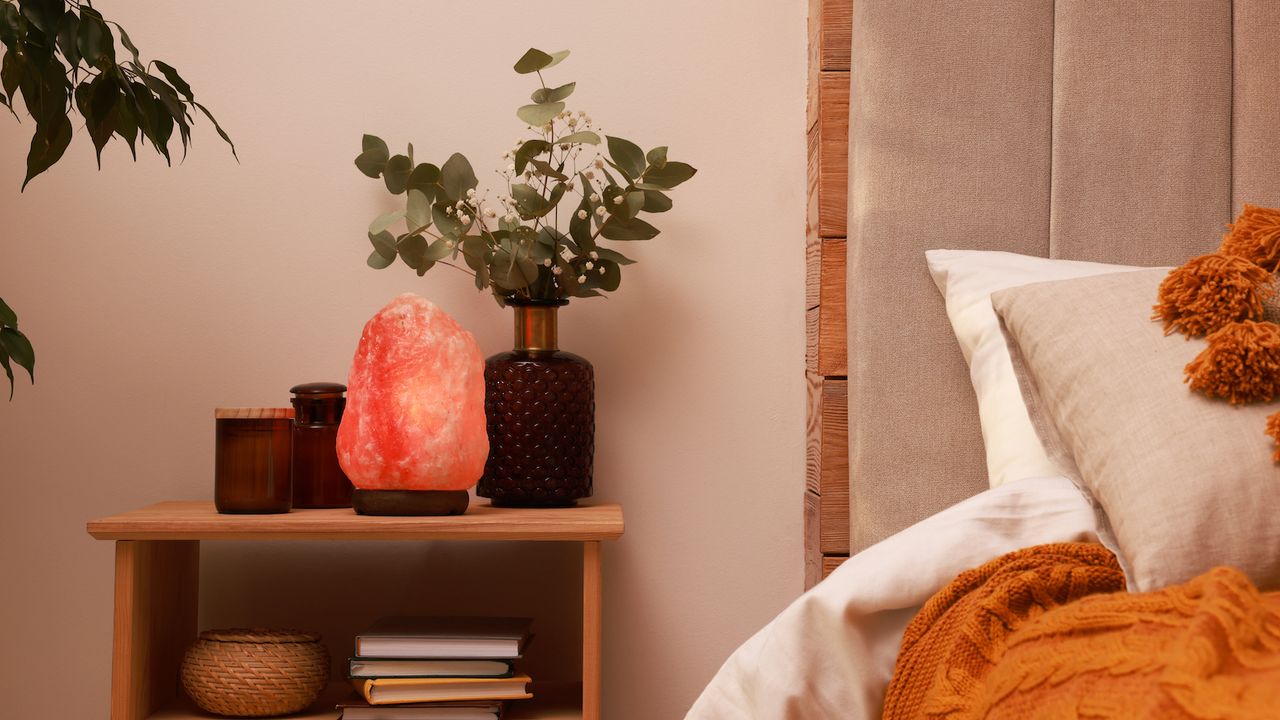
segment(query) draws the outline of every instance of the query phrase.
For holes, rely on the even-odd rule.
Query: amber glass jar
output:
[[[509,301],[515,313],[515,349],[487,358],[485,372],[486,394],[485,404],[490,451],[483,476],[478,484],[477,494],[491,499],[494,505],[512,507],[546,507],[569,506],[592,494],[594,437],[594,379],[592,365],[583,358],[557,349],[557,309],[567,301]]]
[[[290,511],[292,500],[290,467],[291,463],[291,426],[292,410],[285,408],[220,408],[215,410],[215,505],[218,512],[235,514],[286,513]]]
[[[339,465],[336,450],[336,436],[345,406],[345,385],[334,383],[308,383],[295,386],[290,390],[295,411],[292,434],[292,485],[293,508],[318,508],[351,507],[353,486]]]

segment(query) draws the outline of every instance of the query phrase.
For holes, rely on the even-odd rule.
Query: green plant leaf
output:
[[[431,163],[421,163],[415,167],[406,184],[406,190],[417,190],[426,195],[429,200],[434,200],[437,188],[441,178],[441,170]]]
[[[395,262],[395,254],[389,259],[384,256],[375,249],[368,257],[366,262],[369,267],[380,270],[388,267]]]
[[[409,235],[401,238],[396,242],[396,249],[402,261],[410,267],[416,270],[420,269],[429,262],[424,257],[429,246],[426,238],[421,235]]]
[[[109,67],[115,63],[115,53],[114,40],[110,29],[97,12],[82,6],[80,19],[77,30],[77,44],[81,56],[90,66],[101,69]]]
[[[567,181],[568,177],[561,172],[557,170],[545,161],[536,158],[529,161],[541,174],[563,182]]]
[[[389,192],[396,195],[403,193],[413,168],[412,161],[405,155],[396,154],[389,159],[383,171],[383,177],[384,183]]]
[[[192,104],[200,110],[203,115],[213,124],[217,133],[223,141],[229,145],[234,157],[238,163],[238,155],[234,143],[209,110],[202,104],[193,101]]]
[[[511,186],[512,197],[515,201],[518,209],[522,216],[529,216],[525,219],[541,216],[547,208],[547,202],[538,190],[526,183],[518,183]]]
[[[619,215],[612,215],[601,225],[600,234],[607,239],[621,241],[648,240],[658,235],[659,231],[651,225],[644,221],[637,218],[626,218]]]
[[[31,343],[22,332],[12,327],[0,327],[0,344],[5,350],[10,358],[20,366],[27,370],[31,381],[34,382],[34,375],[35,355]]]
[[[531,126],[538,127],[551,122],[559,112],[563,110],[566,105],[562,102],[550,102],[520,106],[516,113],[519,119]]]
[[[389,150],[385,141],[375,136],[365,134],[362,139],[362,152],[355,160],[356,166],[367,176],[375,179],[380,177],[390,157]]]
[[[697,170],[686,163],[680,162],[667,162],[661,167],[650,168],[644,175],[645,185],[653,185],[665,189],[671,189],[690,179],[696,174]]]
[[[113,122],[116,134],[126,141],[129,147],[132,157],[136,162],[136,141],[138,134],[139,126],[134,106],[127,101],[128,93],[126,93],[116,105],[113,113],[114,117]]]
[[[627,265],[634,264],[635,261],[628,258],[614,250],[602,247],[597,247],[595,251],[601,259],[610,261],[622,265]]]
[[[14,376],[8,354],[1,345],[0,348],[0,367],[2,365],[7,376],[10,387],[10,395],[9,400],[12,401],[15,388]]]
[[[398,221],[406,216],[406,212],[402,210],[380,215],[371,222],[367,229],[370,235],[377,235],[384,232]]]
[[[616,166],[630,178],[637,178],[644,173],[646,165],[644,152],[635,144],[622,138],[606,135],[609,154]]]
[[[608,292],[616,291],[620,285],[621,275],[618,264],[605,259],[601,255],[601,259],[593,263],[596,267],[586,272],[593,286]],[[603,268],[603,273],[599,272]]]
[[[454,251],[448,244],[451,238],[442,238],[433,241],[428,247],[424,255],[425,260],[433,263],[449,256]]]
[[[58,48],[62,53],[68,64],[74,67],[79,65],[81,58],[78,43],[78,33],[79,17],[69,8],[63,15],[61,20],[58,24],[57,36],[56,40]],[[131,49],[132,44],[122,32],[122,42]],[[135,59],[137,54],[134,49]]]
[[[432,206],[432,220],[438,231],[442,236],[457,238],[463,234],[464,228],[463,224],[457,219],[456,215],[449,214],[445,211],[449,206],[441,203],[437,203]]]
[[[18,88],[25,72],[26,62],[25,57],[10,48],[5,54],[0,69],[0,88],[11,98],[15,97],[15,92]]]
[[[576,87],[576,83],[571,82],[553,89],[543,88],[539,88],[531,94],[531,100],[535,103],[542,103],[553,102],[563,100],[570,96]]]
[[[16,314],[9,305],[0,297],[0,325],[13,327],[17,327],[18,323],[18,319]]]
[[[188,102],[194,102],[194,98],[190,86],[180,75],[175,68],[159,60],[155,60],[154,63],[172,87],[176,89]]]
[[[513,68],[517,74],[527,74],[536,72],[552,64],[553,58],[550,54],[534,48],[529,48],[513,66]]]
[[[375,252],[384,257],[388,257],[393,260],[396,254],[396,237],[384,229],[377,232],[369,231],[368,236]]]
[[[556,66],[570,55],[570,51],[568,49],[551,53],[550,54],[551,61],[541,69],[545,69]]]
[[[119,33],[122,44],[129,50],[133,58],[133,62],[141,67],[140,52],[123,27],[117,23],[113,23]]]
[[[570,221],[570,235],[582,252],[588,252],[595,249],[595,244],[591,236],[591,217],[592,207],[585,197],[575,210]],[[581,218],[577,217],[579,212],[585,212],[587,217]]]
[[[101,151],[115,131],[115,126],[117,101],[123,96],[112,76],[102,73],[89,83],[88,98],[88,113],[84,113],[88,129],[94,148],[99,169],[101,169]]]
[[[38,124],[36,131],[32,138],[27,158],[27,173],[21,187],[22,191],[32,179],[49,168],[61,158],[72,138],[72,127],[70,121],[64,116],[60,115],[49,124]]]
[[[491,280],[501,288],[508,290],[517,290],[526,287],[535,281],[538,275],[537,266],[529,257],[519,252],[513,253],[503,250],[499,250],[494,257],[490,272]]]
[[[524,142],[517,150],[514,158],[515,172],[518,174],[523,173],[530,160],[535,157],[549,150],[551,146],[546,140],[532,139]]]
[[[479,184],[468,158],[458,153],[453,153],[441,168],[441,184],[446,198],[452,203],[465,199],[466,191],[474,188]]]
[[[655,167],[659,168],[665,165],[667,161],[667,146],[660,146],[650,150],[646,155],[646,159],[649,165]]]
[[[597,133],[590,131],[579,131],[560,138],[556,140],[556,144],[572,144],[576,143],[585,144],[598,144],[602,141],[600,137]]]
[[[406,208],[404,215],[410,232],[418,232],[431,224],[431,201],[426,194],[417,189],[408,189]]]
[[[645,212],[656,213],[666,212],[671,209],[672,205],[671,199],[661,192],[656,190],[643,189],[644,202],[641,210]]]

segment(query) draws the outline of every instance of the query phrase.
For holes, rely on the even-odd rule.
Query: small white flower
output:
[[[548,268],[552,266],[552,262],[550,258],[547,258],[542,261],[543,266]]]
[[[586,270],[590,270],[594,268],[594,264],[592,262],[588,261],[585,265]]]
[[[492,218],[496,217],[496,212],[491,208],[483,208],[483,215],[488,218]]]
[[[601,207],[597,207],[595,211],[598,216],[602,217],[604,216],[606,212],[605,208],[602,205]]]
[[[597,193],[592,193],[589,197],[589,201],[592,203],[599,203],[602,197]]]
[[[460,213],[458,217],[459,221],[464,224],[467,224],[471,222],[471,217],[464,213]]]
[[[613,205],[621,205],[624,199],[622,195],[618,195],[613,198]]]
[[[575,214],[579,220],[584,220],[588,217],[588,213],[584,210],[580,210]]]
[[[589,252],[589,257],[593,260],[598,260],[599,256],[598,252],[594,251]]]
[[[475,188],[472,188],[468,189],[466,194],[468,198],[474,198],[476,194],[476,192]]]
[[[575,184],[571,179],[570,181],[566,183],[566,186],[567,190],[572,191],[576,190],[575,189]]]
[[[446,240],[445,246],[450,249],[452,249],[456,246],[456,242],[452,240]]]
[[[581,284],[586,282],[586,276],[585,274],[583,275],[579,275],[577,278],[577,282]]]
[[[446,209],[446,214],[450,215],[454,214],[455,210],[453,206],[447,206]]]
[[[516,215],[508,213],[503,219],[508,223],[514,223],[516,220]]]
[[[598,169],[603,169],[605,165],[604,159],[597,157],[593,163],[594,167]]]
[[[575,117],[569,117],[567,120],[567,125],[572,128],[576,126],[579,120]]]
[[[588,169],[583,173],[585,178],[590,180],[595,178],[595,174],[593,170]]]
[[[558,276],[562,274],[563,270],[560,266],[557,266],[552,269],[553,276],[554,275]]]
[[[598,268],[598,273],[602,275],[606,273],[605,267],[602,266]]]
[[[510,163],[509,165],[508,163],[507,169],[509,172],[513,172],[517,169],[514,163]]]

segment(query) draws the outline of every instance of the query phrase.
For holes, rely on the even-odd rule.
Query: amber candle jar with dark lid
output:
[[[292,468],[293,508],[326,508],[351,507],[353,486],[339,465],[336,452],[336,438],[346,401],[345,396],[346,386],[338,383],[319,382],[296,385],[290,389],[295,412],[292,443]]]
[[[219,513],[247,514],[288,513],[292,502],[291,467],[292,408],[217,408],[215,412],[215,505]]]

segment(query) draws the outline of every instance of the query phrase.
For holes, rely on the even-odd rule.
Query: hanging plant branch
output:
[[[18,319],[16,313],[0,298],[0,364],[6,373],[10,388],[10,400],[12,400],[14,389],[14,377],[13,364],[16,364],[27,371],[30,379],[34,383],[34,373],[35,357],[33,348],[30,342],[18,328]]]
[[[518,75],[536,75],[539,86],[515,113],[533,136],[519,141],[502,156],[507,168],[498,172],[506,189],[490,204],[467,158],[455,153],[440,167],[427,163],[414,165],[412,144],[405,154],[391,155],[385,140],[366,134],[355,166],[369,178],[382,179],[390,193],[406,196],[406,209],[378,216],[367,228],[373,249],[366,263],[377,270],[391,266],[398,258],[420,275],[461,255],[479,290],[491,289],[500,304],[513,299],[559,300],[570,297],[595,297],[619,288],[622,265],[632,264],[623,254],[600,245],[599,240],[636,241],[653,239],[660,230],[638,217],[640,213],[663,213],[673,206],[666,192],[693,177],[697,170],[685,163],[668,161],[665,145],[646,151],[624,138],[602,135],[586,112],[567,110],[565,101],[576,89],[574,81],[548,88],[542,74],[568,57],[568,50],[552,53],[530,48],[513,66]],[[562,218],[561,202],[570,198]],[[403,221],[404,231],[393,230]]]
[[[82,117],[101,167],[101,151],[114,135],[126,142],[136,160],[137,143],[148,144],[171,164],[170,141],[176,128],[184,158],[191,141],[191,128],[197,111],[207,118],[235,156],[235,145],[207,108],[197,102],[191,88],[174,67],[158,60],[144,63],[139,50],[120,23],[105,19],[90,3],[77,0],[0,0],[0,44],[5,48],[0,67],[0,102],[20,121],[18,106],[35,122],[22,188],[61,159],[74,134],[70,116],[74,108]],[[116,48],[117,33],[124,51]]]

